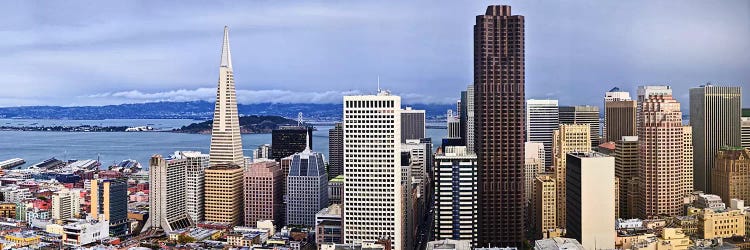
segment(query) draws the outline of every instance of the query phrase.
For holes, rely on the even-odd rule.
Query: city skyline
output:
[[[324,4],[319,2],[301,4],[271,3],[204,6],[189,4],[177,6],[169,13],[142,14],[139,10],[160,8],[157,3],[122,3],[110,9],[95,4],[84,6],[72,2],[68,11],[48,13],[54,7],[35,9],[35,3],[23,3],[5,8],[9,28],[0,29],[6,35],[19,38],[0,43],[0,50],[7,54],[0,62],[0,87],[7,89],[0,97],[0,106],[49,105],[94,105],[159,101],[212,100],[214,74],[211,61],[215,61],[216,27],[233,26],[235,43],[244,45],[235,54],[239,103],[273,102],[281,99],[290,102],[341,103],[343,95],[375,92],[378,75],[384,87],[403,97],[405,103],[452,103],[459,98],[453,94],[471,84],[471,24],[475,15],[487,5],[501,2],[486,2],[426,4],[422,2],[377,4],[363,3]],[[673,87],[678,101],[687,102],[689,88],[709,82],[726,86],[746,85],[750,75],[744,68],[750,61],[750,45],[740,39],[749,36],[748,2],[730,1],[689,4],[674,1],[646,4],[640,1],[595,3],[536,4],[532,2],[503,1],[531,17],[527,45],[527,99],[557,98],[561,105],[585,104],[601,106],[600,93],[615,86],[633,93],[638,85],[668,84]],[[567,14],[582,8],[594,8],[601,11],[574,15]],[[96,10],[92,15],[79,15],[78,11]],[[711,12],[710,18],[693,18]],[[411,14],[424,9],[418,18]],[[742,105],[747,106],[750,99],[745,97]]]

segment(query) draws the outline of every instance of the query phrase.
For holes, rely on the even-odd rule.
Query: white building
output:
[[[81,204],[80,190],[72,190],[64,189],[52,195],[51,205],[52,219],[55,220],[64,220],[80,216]]]
[[[444,153],[435,157],[436,165],[434,176],[434,190],[435,196],[434,239],[456,239],[469,241],[473,247],[477,245],[477,221],[478,205],[477,201],[478,189],[477,156],[473,153],[469,153],[465,146],[447,146]],[[458,207],[458,211],[453,210]]]
[[[166,232],[191,226],[193,223],[188,217],[186,209],[186,192],[185,188],[186,180],[186,159],[166,159],[159,155],[153,155],[150,160],[149,170],[150,174],[150,185],[149,200],[150,204],[149,213],[149,222],[152,228],[161,228]]]
[[[245,161],[242,149],[242,141],[240,131],[235,85],[229,41],[229,29],[225,25],[221,57],[216,99],[212,129],[210,149],[210,166],[228,163],[233,163],[243,167]]]
[[[403,213],[404,205],[401,182],[401,171],[400,114],[401,98],[382,91],[377,95],[345,96],[343,105],[344,145],[344,171],[345,179],[344,206],[344,221],[345,243],[349,244],[367,241],[374,241],[387,237],[391,238],[393,250],[403,250],[405,245],[404,238],[404,223]]]
[[[271,148],[272,148],[270,144],[263,144],[257,147],[257,149],[253,150],[253,160],[264,159],[269,159],[272,157],[271,154]]]
[[[175,153],[175,158],[186,159],[186,178],[185,182],[186,206],[186,210],[188,215],[194,223],[203,221],[204,217],[204,203],[203,199],[204,193],[204,183],[205,175],[204,171],[209,165],[209,156],[210,155],[195,151],[182,151]]]
[[[105,220],[82,220],[70,223],[63,226],[63,245],[67,247],[78,247],[96,242],[96,241],[105,239],[109,237],[109,222]]]
[[[538,174],[545,172],[545,147],[543,143],[539,142],[526,142],[525,145],[525,194],[527,200],[531,200],[534,192],[534,181]]]
[[[14,186],[7,186],[0,188],[0,194],[1,192],[4,198],[4,202],[14,203],[18,203],[24,200],[28,199],[32,197],[30,190],[25,188],[21,188],[16,185],[12,185]]]
[[[566,186],[566,209],[567,217],[566,236],[579,240],[586,249],[615,249],[615,190],[614,157],[595,152],[575,153],[567,153]]]
[[[552,151],[553,131],[559,128],[559,119],[558,100],[539,100],[531,99],[526,101],[526,110],[527,120],[526,124],[527,128],[527,142],[539,142],[543,143],[545,152],[544,163],[545,166],[551,166],[553,158],[552,155]]]
[[[410,156],[409,169],[409,177],[415,178],[412,182],[419,183],[420,194],[424,193],[425,184],[429,179],[427,174],[428,166],[432,166],[433,159],[432,150],[432,144],[423,142],[420,140],[406,140],[406,142],[401,144],[401,152],[408,152]],[[402,171],[402,178],[403,177],[407,177],[407,173]]]
[[[475,123],[474,119],[475,114],[474,107],[474,88],[473,84],[468,85],[466,92],[466,100],[465,104],[466,108],[466,118],[465,124],[462,124],[462,126],[465,126],[465,140],[468,153],[474,153],[475,127]]]
[[[315,227],[315,216],[318,211],[328,205],[328,177],[325,166],[323,155],[319,153],[310,151],[309,144],[304,151],[293,155],[287,179],[286,210],[286,225],[302,225],[310,227]]]

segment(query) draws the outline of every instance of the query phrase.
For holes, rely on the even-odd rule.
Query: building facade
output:
[[[545,172],[545,153],[546,151],[543,144],[539,142],[526,142],[525,145],[525,185],[526,199],[530,201],[533,199],[534,189],[534,183],[536,178],[538,174]]]
[[[566,237],[578,239],[586,249],[614,249],[615,237],[615,187],[614,158],[600,153],[592,152],[578,152],[567,154],[566,189],[567,222],[566,231]]]
[[[210,165],[215,165],[231,163],[239,165],[244,165],[244,158],[242,148],[242,141],[240,133],[239,118],[237,107],[236,93],[229,42],[229,29],[225,26],[222,48],[221,60],[219,70],[219,75],[212,130],[210,149]]]
[[[591,150],[595,149],[600,143],[600,129],[599,106],[561,106],[559,109],[559,120],[560,124],[588,124],[590,128],[590,139],[592,148]]]
[[[557,220],[556,218],[557,208],[556,195],[557,197],[556,182],[553,174],[544,174],[536,177],[534,181],[533,209],[532,209],[534,229],[532,231],[536,238],[543,238],[544,231],[557,229]]]
[[[591,149],[590,132],[590,128],[589,124],[561,124],[558,130],[555,130],[553,134],[553,149],[556,184],[558,194],[557,197],[557,213],[558,227],[563,229],[567,225],[566,220],[567,213],[566,212],[566,184],[567,154],[574,152],[589,152]]]
[[[544,166],[553,166],[552,147],[553,131],[559,128],[559,113],[558,100],[536,100],[532,99],[526,101],[526,107],[527,127],[526,136],[527,142],[538,142],[543,143],[545,151],[545,158]]]
[[[605,102],[605,141],[615,141],[619,140],[624,136],[636,136],[637,133],[636,128],[636,118],[637,102],[629,99],[629,94],[627,100],[618,100]]]
[[[272,220],[278,226],[284,223],[282,214],[283,204],[283,189],[282,172],[278,162],[270,161],[266,161],[256,162],[250,165],[244,173],[244,226],[254,226],[258,221],[265,220]]]
[[[524,167],[524,146],[526,134],[524,99],[525,95],[525,37],[524,16],[511,14],[511,7],[506,5],[493,5],[488,7],[485,13],[477,16],[474,28],[474,36],[475,146],[479,168],[479,187],[478,246],[500,245],[507,246],[523,246],[526,223],[526,209]]]
[[[425,110],[415,110],[410,107],[406,107],[405,109],[401,111],[401,143],[405,143],[407,139],[408,140],[417,140],[426,137],[425,132]]]
[[[619,180],[618,192],[620,196],[619,211],[620,217],[625,218],[636,218],[637,216],[635,212],[630,209],[635,201],[628,199],[630,192],[637,193],[637,190],[629,190],[634,186],[632,183],[637,182],[639,167],[639,161],[638,154],[639,150],[638,145],[638,136],[625,136],[616,141],[616,146],[613,155],[615,159],[615,175]]]
[[[175,157],[185,159],[186,163],[185,192],[185,196],[186,212],[194,224],[204,220],[204,196],[205,174],[205,170],[209,165],[209,155],[194,151],[181,151],[175,154]]]
[[[341,122],[337,122],[334,127],[329,130],[329,142],[328,169],[329,178],[333,178],[343,174],[343,159],[344,155],[343,146],[343,126]]]
[[[695,169],[695,188],[707,192],[713,192],[711,182],[711,171],[714,166],[716,153],[721,146],[741,146],[740,136],[741,130],[741,87],[723,87],[709,84],[690,89],[690,124],[693,128],[693,137],[695,153],[693,165]]]
[[[303,151],[308,144],[312,146],[312,127],[300,126],[284,126],[272,131],[272,156],[274,160],[279,161],[284,158]]]
[[[204,220],[208,222],[222,223],[231,226],[242,225],[243,175],[243,168],[232,163],[225,163],[211,166],[205,170],[204,193],[205,193],[204,208]]]
[[[404,210],[403,191],[401,187],[401,168],[400,117],[401,98],[382,90],[378,95],[344,96],[344,169],[345,181],[344,204],[344,237],[347,244],[365,241],[375,241],[387,237],[391,240],[392,249],[401,250],[405,248],[404,235]]]
[[[187,160],[178,158],[174,159],[166,159],[160,155],[155,155],[150,158],[149,171],[150,182],[149,191],[149,221],[152,228],[160,228],[167,233],[176,230],[192,226],[194,223],[187,214],[186,191],[186,184]]]
[[[745,148],[750,148],[750,117],[742,117],[741,120],[741,146]]]
[[[731,199],[740,199],[744,201],[750,201],[750,149],[739,147],[723,147],[717,152],[716,161],[712,174],[712,182],[714,194],[719,195],[725,203],[729,203]]]
[[[445,147],[445,152],[435,157],[436,165],[433,178],[434,182],[433,188],[435,196],[434,201],[434,235],[435,239],[442,239],[465,240],[470,241],[472,246],[476,246],[478,233],[477,223],[478,205],[478,189],[477,162],[476,155],[468,152],[468,148],[461,146]]]
[[[90,203],[91,207],[91,216],[95,219],[109,221],[109,235],[114,237],[124,235],[128,233],[127,203],[128,203],[127,188],[127,184],[124,180],[118,179],[96,179],[91,181],[91,199]]]
[[[74,190],[64,189],[52,195],[52,199],[51,204],[52,205],[51,214],[53,220],[64,220],[74,218],[76,218],[80,216],[81,205],[82,201],[81,200],[80,191]],[[14,213],[15,211],[15,205],[14,208]]]
[[[316,213],[328,205],[328,176],[326,172],[324,160],[322,154],[310,151],[309,147],[300,153],[294,154],[289,174],[287,178],[286,209],[286,225],[304,225],[310,227],[316,226],[315,219]]]
[[[469,153],[474,153],[475,151],[475,93],[473,84],[467,86],[467,90],[462,92],[462,103],[465,107],[461,113],[462,121],[462,138],[464,138],[467,149]]]
[[[332,179],[328,182],[328,190],[329,204],[343,204],[344,184],[344,177],[343,175],[339,175]]]

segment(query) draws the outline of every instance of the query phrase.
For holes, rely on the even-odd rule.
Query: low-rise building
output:
[[[316,244],[320,246],[323,243],[334,243],[343,244],[343,210],[341,204],[333,204],[328,207],[324,208],[316,214]]]
[[[41,237],[32,231],[26,231],[24,232],[20,232],[9,234],[4,236],[5,240],[10,242],[14,244],[13,247],[14,249],[39,244],[41,241]]]
[[[466,240],[454,240],[447,239],[443,240],[440,240],[427,242],[426,250],[471,250],[472,241]]]
[[[80,247],[80,246],[96,242],[96,241],[106,239],[109,235],[109,222],[104,220],[79,220],[64,225],[63,228],[64,233],[63,236],[63,245],[69,247]]]
[[[344,177],[343,175],[339,175],[330,180],[329,179],[328,186],[329,204],[343,204]]]
[[[733,210],[717,211],[710,209],[704,209],[702,213],[698,215],[699,226],[698,230],[703,239],[725,238],[745,235],[745,215],[743,211],[739,210]]]
[[[569,250],[584,250],[584,248],[578,240],[570,238],[563,238],[557,237],[553,238],[538,240],[534,242],[534,250],[562,250],[560,249]]]

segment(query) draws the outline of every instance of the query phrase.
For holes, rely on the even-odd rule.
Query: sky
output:
[[[708,83],[744,87],[743,105],[750,106],[750,0],[708,1],[687,0],[683,1],[597,1],[591,0],[557,1],[530,0],[516,1],[436,1],[50,1],[11,1],[0,4],[0,107],[38,105],[80,106],[166,101],[211,100],[215,95],[223,27],[228,24],[238,98],[241,103],[283,102],[288,103],[340,103],[343,95],[375,92],[379,76],[381,87],[402,96],[404,103],[454,103],[473,78],[473,26],[476,15],[483,14],[488,4],[510,4],[514,14],[525,15],[526,24],[526,99],[559,99],[562,105],[602,105],[604,92],[616,86],[634,95],[638,85],[670,85],[685,111],[689,88]]]

